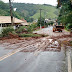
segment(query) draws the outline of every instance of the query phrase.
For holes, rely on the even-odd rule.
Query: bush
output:
[[[35,24],[30,24],[32,25],[28,25],[26,28],[26,26],[22,26],[18,29],[17,30],[16,32],[18,33],[25,32],[31,33],[34,29],[35,31],[35,28],[38,26]]]
[[[2,33],[3,38],[4,36],[8,36],[8,34],[13,32],[15,30],[11,27],[6,27],[8,28],[3,28]]]
[[[27,30],[27,27],[26,26],[21,26],[19,29],[18,28],[16,32],[19,33],[23,32]]]
[[[30,33],[35,30],[35,29],[37,26],[37,24],[32,24],[27,27],[28,32],[30,32]]]
[[[71,30],[72,26],[72,24],[68,23],[66,26],[66,28],[67,30]]]

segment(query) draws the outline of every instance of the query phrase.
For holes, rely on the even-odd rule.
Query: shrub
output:
[[[6,27],[8,28],[3,28],[2,33],[3,38],[4,36],[8,36],[8,34],[13,32],[15,30],[11,27]]]
[[[32,24],[27,27],[27,31],[31,33],[33,31],[34,31],[37,26],[37,24]]]
[[[30,24],[32,25],[28,25],[26,28],[26,26],[22,26],[18,29],[17,30],[16,32],[18,33],[25,32],[31,33],[34,29],[35,31],[35,28],[38,26],[35,24]]]
[[[23,32],[27,30],[27,27],[26,26],[21,26],[19,29],[18,28],[16,32],[19,33]]]
[[[69,22],[66,26],[67,31],[68,30],[71,30],[72,28],[72,24],[70,23]]]

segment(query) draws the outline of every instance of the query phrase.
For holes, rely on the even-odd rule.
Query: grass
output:
[[[64,30],[67,32],[71,32],[65,28]]]
[[[57,18],[58,16],[58,14],[59,10],[54,7],[50,6],[46,6],[42,5],[43,6],[39,7],[43,9],[41,13],[41,16],[44,17],[44,16],[47,18]],[[37,13],[35,13],[32,17],[32,18],[37,19],[40,17],[40,11],[38,9]],[[45,15],[46,15],[47,16],[45,16]]]
[[[35,34],[19,34],[19,37],[46,37],[47,35]]]

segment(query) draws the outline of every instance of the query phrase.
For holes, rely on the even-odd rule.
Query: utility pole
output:
[[[44,28],[45,26],[45,9],[44,11]],[[44,4],[44,9],[45,7],[45,2]]]
[[[10,9],[11,21],[12,26],[13,24],[13,18],[12,9],[11,0],[9,0]]]
[[[42,9],[40,9],[40,30],[41,28],[41,13]]]

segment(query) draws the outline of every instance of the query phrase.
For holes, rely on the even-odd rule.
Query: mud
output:
[[[59,44],[57,42],[57,45],[53,39],[52,40],[51,42],[47,37],[43,38],[35,39],[37,38],[32,38],[24,39],[26,38],[22,39],[24,38],[20,39],[22,38],[18,39],[19,38],[15,39],[8,39],[0,41],[0,44],[6,48],[4,49],[13,49],[14,50],[20,48],[24,48],[24,49],[20,51],[22,52],[35,52],[37,50],[38,51],[42,50],[40,51],[60,51],[60,49],[61,49]]]
[[[62,32],[57,32],[59,31],[53,32],[53,27],[51,25],[50,27],[42,29],[38,31],[35,31],[32,33],[43,34],[51,36],[56,36],[54,37],[65,35],[70,35],[70,32],[65,31],[67,30],[62,30]]]
[[[70,35],[67,31],[66,35],[62,33],[63,34],[59,33],[58,34],[57,36],[54,35],[46,37],[33,37],[21,38],[21,37],[6,39],[8,38],[4,39],[6,38],[0,40],[0,45],[4,46],[6,50],[7,49],[13,49],[14,50],[19,48],[23,48],[24,49],[20,51],[23,52],[29,52],[42,51],[56,51],[60,52],[61,50],[61,46],[62,44],[66,46],[71,46],[72,44],[69,42],[72,41],[72,35],[71,33]],[[52,29],[48,29],[51,31],[52,33]],[[14,37],[11,35],[10,35],[10,36]],[[56,34],[56,33],[55,32],[55,34]],[[68,36],[67,34],[68,33]],[[60,36],[60,34],[61,34],[61,35]]]
[[[65,61],[66,59],[66,54],[65,52],[68,47],[66,46],[69,46],[69,49],[70,47],[72,52],[72,46],[71,48],[72,40],[72,35],[62,35],[60,36],[52,36],[37,38],[39,37],[20,38],[21,37],[17,38],[14,38],[10,39],[0,40],[0,44],[2,47],[1,46],[1,50],[3,46],[6,50],[3,50],[1,51],[3,52],[7,50],[8,51],[6,53],[7,53],[10,49],[10,53],[13,53],[17,51],[19,52],[17,53],[11,57],[10,57],[7,59],[5,60],[9,60],[5,62],[7,63],[3,62],[5,63],[2,62],[2,65],[3,69],[1,68],[2,71],[0,72],[2,72],[6,71],[7,72],[10,71],[14,72],[14,69],[16,69],[15,72],[17,71],[18,72],[41,72],[39,71],[44,72],[67,72],[67,62]],[[32,71],[31,69],[35,70],[36,68],[36,71]],[[3,56],[5,53],[2,54]],[[9,61],[13,60],[12,61],[12,62]],[[7,67],[7,69],[8,71],[7,71],[6,70]],[[71,56],[72,58],[72,53]],[[18,67],[19,65],[19,69]]]

